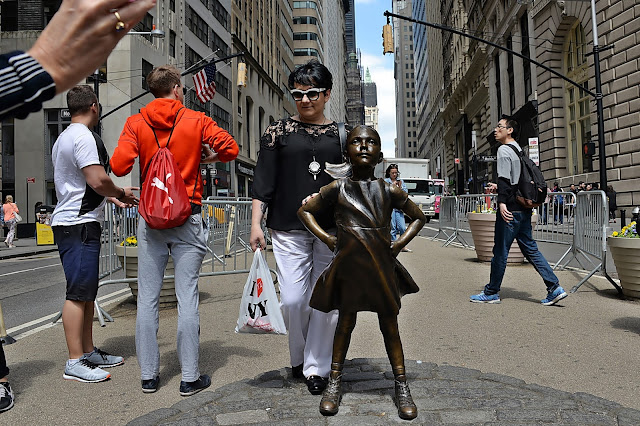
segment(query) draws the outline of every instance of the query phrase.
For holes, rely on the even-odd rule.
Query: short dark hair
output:
[[[511,136],[514,140],[518,140],[520,135],[520,128],[519,124],[513,117],[506,115],[502,115],[502,119],[506,120],[507,127],[513,129]]]
[[[396,164],[390,164],[387,168],[385,172],[385,178],[390,178],[390,172],[392,169],[396,169],[399,173],[398,165]]]
[[[316,60],[311,60],[297,68],[289,75],[288,82],[288,86],[291,90],[295,88],[295,83],[306,86],[310,86],[327,89],[328,90],[332,89],[332,75],[328,68]]]
[[[176,67],[169,65],[165,65],[154,68],[147,76],[146,79],[150,92],[157,98],[166,96],[170,94],[176,84],[181,85],[180,77],[181,78],[180,73]]]
[[[87,85],[76,85],[67,92],[67,105],[71,116],[73,117],[79,114],[84,114],[90,109],[93,104],[98,102],[97,97],[91,87]]]

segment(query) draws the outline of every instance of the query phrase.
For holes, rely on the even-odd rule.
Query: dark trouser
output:
[[[487,296],[499,293],[507,264],[508,253],[514,239],[516,240],[524,256],[534,267],[543,279],[548,291],[553,291],[558,286],[559,281],[546,260],[540,252],[535,241],[532,237],[531,216],[531,210],[513,212],[513,220],[509,222],[505,222],[499,211],[496,214],[493,255],[491,266],[490,282],[485,287],[484,292]]]
[[[5,377],[9,374],[9,370],[6,364],[6,361],[4,351],[2,345],[2,343],[0,343],[0,378],[4,378]]]

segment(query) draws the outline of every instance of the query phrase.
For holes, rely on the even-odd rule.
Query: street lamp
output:
[[[161,30],[155,28],[155,24],[153,28],[151,31],[130,31],[126,34],[129,35],[148,35],[152,37],[153,38],[164,38],[165,36],[165,32]]]

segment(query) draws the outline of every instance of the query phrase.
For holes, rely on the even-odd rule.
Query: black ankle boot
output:
[[[341,389],[342,365],[338,364],[332,363],[332,369],[329,377],[327,386],[323,393],[319,408],[319,410],[322,415],[329,416],[337,414],[341,398]]]
[[[399,417],[406,420],[411,420],[417,417],[417,407],[413,401],[405,375],[396,375],[395,380],[395,394]]]

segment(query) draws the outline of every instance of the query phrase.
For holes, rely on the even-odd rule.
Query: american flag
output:
[[[215,76],[216,72],[216,67],[213,62],[208,64],[200,71],[193,76],[197,97],[204,103],[212,99],[216,92]]]

